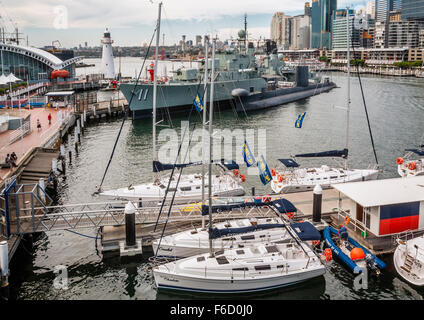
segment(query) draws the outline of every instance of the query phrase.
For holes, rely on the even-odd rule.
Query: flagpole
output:
[[[212,152],[213,130],[212,124],[213,120],[213,111],[214,89],[214,84],[215,62],[215,55],[216,39],[213,39],[212,48],[212,65],[211,74],[210,99],[209,122],[209,178],[208,176],[209,182],[208,194],[209,196],[209,201],[208,205],[209,209],[209,238],[210,256],[214,258],[214,254],[212,246],[212,187]]]
[[[205,145],[205,140],[206,136],[205,132],[206,128],[207,111],[206,113],[207,105],[207,94],[208,72],[208,60],[209,40],[206,34],[205,37],[205,72],[204,77],[205,81],[204,86],[204,96],[203,100],[204,102],[203,113],[203,117],[202,140],[202,210],[206,202],[205,201],[205,162],[206,164],[205,153],[206,150]],[[205,229],[205,216],[202,215],[202,229]]]
[[[347,96],[347,115],[346,134],[346,148],[348,151],[349,143],[349,128],[350,108],[350,39],[349,12],[349,7],[347,7],[347,13],[346,11],[347,21],[347,71],[348,75]],[[344,163],[344,169],[347,170],[347,158],[346,156]]]

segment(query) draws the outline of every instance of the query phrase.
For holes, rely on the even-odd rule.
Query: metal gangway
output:
[[[120,226],[125,225],[125,213],[124,209],[128,201],[115,201],[57,205],[48,205],[54,202],[41,186],[37,184],[27,184],[19,185],[14,182],[1,193],[0,214],[2,218],[2,225],[3,235],[7,238],[12,234],[16,235],[61,230],[71,230],[89,228],[98,228],[106,226]],[[201,210],[201,203],[197,202],[186,204],[174,205],[169,210],[169,204],[165,204],[159,219],[160,203],[144,203],[141,208],[138,203],[133,202],[136,209],[135,216],[136,224],[161,224],[174,222],[184,224],[201,222],[203,218]],[[225,211],[214,213],[214,221],[222,221],[243,218],[270,218],[276,216],[275,210],[270,206],[256,206],[252,207],[235,208],[230,211]],[[254,202],[252,197],[243,197],[243,199]]]

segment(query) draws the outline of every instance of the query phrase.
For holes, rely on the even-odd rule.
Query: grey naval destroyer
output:
[[[214,101],[222,107],[236,106],[237,111],[243,111],[240,102],[250,96],[257,102],[257,94],[270,93],[275,97],[275,91],[279,96],[285,95],[287,90],[276,87],[276,83],[294,83],[298,73],[295,68],[287,66],[283,60],[283,56],[272,49],[257,60],[253,44],[247,42],[245,29],[238,33],[238,45],[234,48],[217,51],[215,59],[215,65],[216,71]],[[212,60],[208,59],[207,63],[204,59],[199,62],[199,68],[191,68],[181,67],[173,71],[173,76],[169,78],[164,77],[158,81],[158,87],[157,104],[158,112],[166,107],[170,114],[185,110],[193,105],[193,100],[198,92],[201,97],[204,93],[203,76],[206,66],[210,69],[212,65]],[[127,101],[131,101],[130,109],[133,119],[151,117],[153,101],[153,81],[145,80],[138,83],[121,83],[120,88]],[[301,95],[302,98],[323,92],[322,86],[329,90],[334,87],[331,82],[324,84],[319,84],[321,90],[310,90],[311,86],[296,88],[296,92],[309,90],[311,94]],[[299,100],[298,96],[289,99],[285,99],[284,103]],[[288,88],[287,93],[292,93],[294,88]],[[310,74],[306,71],[308,79]],[[249,106],[249,110],[254,109]],[[268,102],[267,107],[271,106]],[[132,94],[134,96],[131,102]]]

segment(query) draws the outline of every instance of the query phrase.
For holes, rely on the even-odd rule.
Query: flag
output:
[[[247,142],[246,139],[243,148],[243,154],[244,160],[246,163],[247,167],[249,167],[253,166],[256,162],[256,161],[252,152],[251,151],[250,147],[249,147]]]
[[[204,108],[202,99],[199,94],[200,93],[198,93],[195,98],[193,102],[196,108],[196,109],[198,112],[202,112]]]
[[[258,162],[257,164],[259,171],[261,180],[264,185],[268,184],[272,179],[270,171],[264,158],[262,154],[261,157]]]
[[[295,127],[298,128],[302,128],[303,121],[306,114],[306,112],[303,113],[298,116],[298,118],[295,123]]]

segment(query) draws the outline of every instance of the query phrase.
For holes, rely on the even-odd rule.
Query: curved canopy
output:
[[[9,83],[13,83],[22,81],[22,80],[18,78],[12,73],[10,73],[6,78],[7,82]]]

